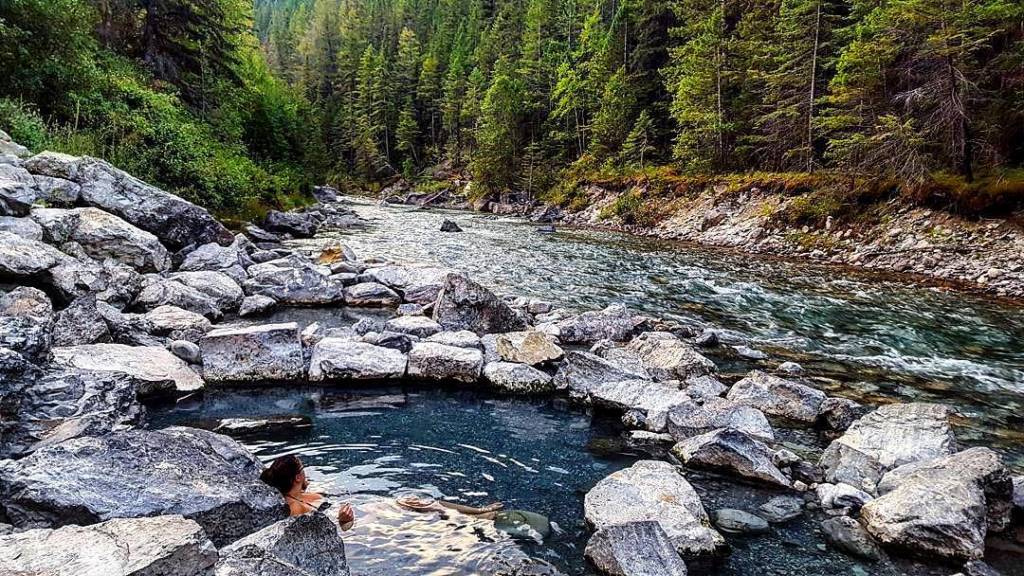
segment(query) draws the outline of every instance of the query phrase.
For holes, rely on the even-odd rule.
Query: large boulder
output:
[[[220,549],[220,560],[216,566],[215,576],[348,576],[350,572],[346,559],[344,543],[337,527],[326,515],[316,512],[287,518]]]
[[[0,458],[19,457],[45,446],[81,435],[96,435],[129,428],[144,423],[146,410],[138,403],[136,391],[137,383],[133,377],[122,373],[81,370],[58,370],[46,373],[38,378],[6,379],[0,385]]]
[[[263,467],[244,447],[228,437],[199,429],[172,427],[157,431],[135,430],[116,432],[105,436],[76,438],[42,448],[21,460],[0,462],[0,505],[13,525],[19,528],[50,528],[74,524],[88,525],[116,518],[130,518],[178,514],[199,523],[216,546],[223,546],[287,516],[287,507],[279,492],[258,480]]]
[[[238,309],[245,297],[243,290],[233,277],[223,272],[211,271],[192,271],[188,272],[182,272],[171,275],[171,279],[195,290],[209,299],[217,308],[225,311]]]
[[[254,263],[238,239],[245,236],[239,236],[230,246],[222,246],[214,242],[203,245],[187,254],[177,270],[184,272],[219,272],[227,275],[236,282],[241,283],[247,279],[246,269]]]
[[[588,389],[585,396],[576,391],[570,390],[570,397],[589,403],[613,408],[624,411],[634,410],[644,413],[644,426],[651,432],[664,432],[667,428],[669,413],[679,405],[691,402],[690,397],[670,383],[645,380],[620,380],[600,383]]]
[[[726,398],[736,403],[751,406],[760,410],[765,414],[804,424],[813,424],[817,421],[822,403],[827,399],[823,392],[807,386],[755,370],[733,385]]]
[[[309,380],[316,382],[331,380],[381,380],[402,378],[406,372],[407,356],[399,350],[343,338],[328,338],[322,339],[314,345],[309,367]]]
[[[36,240],[27,239],[13,233],[0,231],[0,279],[27,280],[37,279],[39,275],[49,270],[68,257],[55,248]]]
[[[668,414],[668,431],[676,440],[682,440],[724,428],[729,428],[738,430],[754,438],[769,442],[775,442],[774,431],[763,413],[755,408],[734,403],[726,399],[713,397],[705,399],[679,403]]]
[[[680,441],[672,449],[672,453],[689,467],[709,469],[776,487],[788,488],[791,482],[773,463],[773,451],[763,443],[735,429],[721,429]]]
[[[878,544],[858,521],[848,516],[840,516],[827,519],[821,523],[823,535],[830,545],[846,553],[863,558],[876,561],[884,558],[884,553]]]
[[[0,293],[0,347],[18,353],[28,362],[42,362],[48,358],[52,342],[52,330],[54,321],[52,304],[46,294],[37,289],[28,287],[19,287],[5,293]]]
[[[585,551],[585,556],[601,573],[611,576],[686,576],[687,572],[686,567],[669,538],[658,522],[652,521],[642,521],[608,526],[597,531],[588,541]]]
[[[612,526],[649,521],[656,522],[666,534],[677,552],[686,555],[710,554],[725,544],[722,536],[710,527],[710,520],[698,495],[675,466],[663,461],[643,460],[626,469],[613,473],[596,484],[587,494],[584,501],[584,511],[586,522],[598,531]]]
[[[603,340],[620,341],[628,339],[634,331],[634,325],[633,318],[628,309],[622,304],[613,304],[600,311],[588,311],[558,323],[560,341],[567,344],[588,343]]]
[[[30,218],[18,217],[0,216],[0,232],[8,232],[16,235],[28,240],[39,241],[43,241],[43,228]]]
[[[33,177],[37,193],[37,202],[40,201],[47,206],[56,207],[72,207],[77,203],[80,196],[81,187],[77,184],[68,180],[46,176],[37,175]]]
[[[172,306],[160,306],[146,313],[143,318],[150,328],[152,334],[168,337],[173,340],[186,340],[190,342],[196,342],[212,329],[212,325],[208,319],[202,315]]]
[[[177,514],[144,518],[117,518],[89,526],[66,526],[56,529],[35,529],[0,537],[0,563],[4,574],[17,575],[78,576],[199,576],[208,574],[218,559],[217,550],[198,523]]]
[[[263,228],[271,233],[289,234],[297,238],[306,238],[314,236],[321,225],[321,221],[314,213],[286,212],[271,210],[266,215]]]
[[[483,353],[478,350],[448,346],[441,344],[425,342],[421,342],[413,345],[409,353],[408,372],[409,377],[433,380],[452,380],[471,383],[477,382],[480,378],[484,362]]]
[[[262,295],[272,297],[282,305],[324,305],[344,302],[344,283],[339,279],[332,277],[329,267],[317,265],[299,255],[252,265],[248,270],[249,278],[243,285],[246,295]]]
[[[29,149],[13,141],[9,135],[0,129],[0,156],[12,156],[15,158],[26,158],[32,154]]]
[[[495,388],[508,393],[528,395],[546,393],[554,390],[551,376],[527,364],[507,362],[490,362],[485,365],[483,371],[483,378]]]
[[[98,303],[94,296],[83,296],[73,302],[66,308],[57,314],[53,328],[52,346],[72,346],[111,341],[112,337],[107,323],[103,315],[98,308]]]
[[[38,195],[37,191],[33,183],[13,180],[0,175],[0,215],[9,216],[24,216],[28,214]],[[9,165],[0,163],[0,167]]]
[[[179,281],[153,275],[144,279],[142,288],[135,297],[133,305],[144,310],[149,310],[168,305],[187,310],[214,319],[219,319],[223,314],[213,299],[198,290]]]
[[[178,396],[195,392],[203,389],[203,380],[182,360],[163,347],[140,347],[117,344],[105,343],[67,347],[58,347],[53,349],[54,362],[61,365],[82,370],[110,371],[127,374],[135,379],[138,384],[137,392],[140,398],[171,395]]]
[[[171,264],[170,254],[155,235],[140,229],[110,213],[94,208],[77,208],[72,210],[50,209],[33,211],[35,219],[44,229],[44,236],[57,242],[72,241],[78,243],[89,256],[100,260],[111,258],[144,272],[159,272],[167,270]],[[47,213],[46,219],[36,213]]]
[[[401,294],[406,302],[419,304],[424,306],[431,305],[436,301],[448,275],[455,271],[449,268],[439,267],[422,267],[414,268],[397,265],[386,265],[367,269],[364,273],[367,277],[387,286]]]
[[[211,242],[227,244],[233,240],[233,235],[204,209],[141,181],[101,160],[88,157],[75,157],[45,152],[27,160],[24,165],[32,174],[67,179],[80,185],[80,202],[116,215],[134,226],[153,234],[165,245],[173,249],[180,249],[192,244],[205,244]]]
[[[389,288],[381,284],[373,282],[361,282],[345,288],[344,293],[345,302],[348,306],[359,307],[396,307],[402,303],[402,299],[399,295]]]
[[[985,553],[985,539],[988,532],[1003,530],[1009,523],[1013,489],[1012,481],[1002,463],[1000,456],[990,449],[978,447],[955,454],[926,461],[908,464],[895,469],[885,475],[878,487],[880,497],[864,505],[862,515],[867,530],[884,545],[928,557],[938,556],[958,560],[980,559]]]
[[[298,325],[293,323],[272,324],[235,328],[221,328],[210,331],[199,341],[203,363],[203,375],[206,381],[212,383],[291,381],[302,380],[304,376],[304,360]]]
[[[433,319],[446,330],[468,330],[481,334],[512,332],[522,330],[526,327],[525,319],[511,309],[508,305],[489,290],[462,274],[452,273],[446,277],[441,291],[434,306]]]
[[[562,349],[548,340],[545,335],[537,331],[530,330],[496,335],[497,351],[503,361],[536,365],[554,361],[560,359],[563,355]]]
[[[673,334],[666,332],[645,332],[632,340],[626,348],[637,354],[641,360],[643,366],[652,377],[659,380],[685,380],[714,373],[717,369],[715,364]]]
[[[644,380],[649,379],[649,375],[642,368],[630,366],[623,366],[588,352],[571,351],[566,354],[555,376],[554,383],[559,390],[567,390],[574,395],[585,396],[601,384],[626,380]]]
[[[818,464],[825,469],[827,481],[831,483],[843,482],[872,492],[884,472],[902,465],[952,454],[956,451],[956,441],[949,422],[950,410],[943,405],[923,403],[884,405],[854,423],[841,437],[833,441],[823,453]]]

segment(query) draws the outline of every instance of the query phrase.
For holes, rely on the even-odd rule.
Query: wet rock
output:
[[[484,366],[483,373],[484,379],[493,386],[508,393],[526,395],[547,393],[554,390],[551,376],[527,364],[507,362],[489,362]]]
[[[757,439],[773,443],[775,438],[773,429],[764,414],[755,408],[734,403],[726,399],[714,397],[699,402],[693,401],[682,403],[669,412],[667,425],[669,433],[680,440],[704,434],[722,428],[729,428],[737,430]]]
[[[29,218],[20,217],[0,216],[0,232],[8,232],[27,240],[38,241],[43,241],[43,228]]]
[[[56,249],[41,242],[24,238],[10,232],[0,231],[0,277],[5,277],[17,280],[30,280],[52,268],[68,257]]]
[[[719,344],[719,339],[717,333],[712,330],[705,329],[695,338],[695,345],[702,348],[713,348]]]
[[[458,224],[451,220],[445,219],[442,223],[440,230],[442,232],[460,232],[464,231],[458,226]]]
[[[735,429],[721,429],[680,441],[672,449],[672,453],[687,466],[714,470],[774,486],[789,488],[790,482],[772,462],[772,451],[764,444]]]
[[[425,339],[426,342],[432,342],[452,346],[479,350],[481,347],[480,338],[474,333],[467,330],[461,331],[447,331],[438,333],[430,336]]]
[[[803,367],[799,364],[795,362],[788,361],[781,363],[778,367],[778,371],[794,376],[798,376],[803,375],[805,371]]]
[[[409,355],[408,373],[409,377],[436,380],[453,380],[470,383],[476,382],[480,378],[483,367],[483,354],[478,350],[462,348],[433,343],[421,342],[413,345]]]
[[[686,566],[677,553],[673,544],[658,522],[652,521],[640,521],[623,524],[610,525],[597,531],[588,541],[584,555],[601,573],[611,576],[687,576]]]
[[[682,389],[690,396],[695,399],[701,400],[711,398],[718,397],[728,391],[728,387],[726,386],[713,376],[708,375],[687,379],[684,383]]]
[[[508,362],[514,362],[532,365],[537,365],[557,360],[563,356],[562,349],[548,340],[544,335],[539,332],[530,330],[497,335],[495,340],[498,353],[502,360]]]
[[[289,257],[251,266],[248,270],[250,277],[242,286],[247,295],[262,295],[274,298],[280,305],[326,305],[344,302],[344,283],[332,277],[328,267],[316,265],[302,257]]]
[[[303,353],[297,323],[270,324],[249,327],[216,329],[206,334],[199,343],[203,359],[203,376],[210,383],[236,382],[291,381],[303,379],[304,373]]]
[[[1013,494],[1012,498],[1014,513],[1018,515],[1024,514],[1024,476],[1017,475],[1012,478],[1013,488]]]
[[[596,342],[600,340],[622,341],[632,335],[634,327],[632,315],[623,304],[613,304],[600,311],[589,311],[563,321],[559,322],[560,338],[563,343],[570,344]]]
[[[433,319],[446,330],[469,330],[479,334],[512,332],[522,330],[526,327],[525,320],[492,292],[462,274],[454,273],[446,276],[442,289],[434,306]]]
[[[216,243],[210,243],[200,246],[186,255],[178,270],[184,272],[198,272],[203,271],[223,273],[230,277],[237,283],[243,283],[247,278],[246,269],[254,263],[246,251],[240,239],[245,238],[244,236],[238,236],[230,246],[222,246]]]
[[[225,547],[220,550],[220,560],[216,566],[215,576],[245,576],[256,575],[279,576],[348,576],[350,572],[347,564],[343,541],[336,525],[323,513],[315,512],[282,520]]]
[[[55,530],[37,529],[0,537],[0,564],[8,574],[31,575],[35,574],[88,576],[129,575],[192,576],[207,574],[218,559],[217,550],[197,522],[175,515],[146,518],[115,519],[89,526],[66,526]]]
[[[833,484],[823,483],[818,485],[816,492],[818,498],[823,508],[827,510],[831,509],[844,508],[857,509],[874,499],[871,495],[857,488],[844,483]]]
[[[344,293],[345,302],[348,306],[361,307],[396,307],[401,304],[402,299],[399,295],[389,288],[381,284],[370,282],[363,282],[345,288]]]
[[[768,415],[780,417],[790,421],[811,424],[817,421],[821,404],[826,400],[826,395],[818,390],[756,370],[751,372],[744,378],[732,386],[725,398],[734,402],[755,407]]]
[[[191,364],[202,364],[202,355],[201,350],[198,345],[190,341],[184,340],[175,340],[170,343],[168,347],[171,352],[183,360]]]
[[[644,332],[630,342],[627,349],[637,354],[642,362],[643,366],[652,377],[659,380],[684,380],[714,373],[717,369],[715,364],[671,333],[665,332]]]
[[[406,374],[407,356],[399,350],[371,344],[336,338],[324,338],[315,345],[310,363],[309,380],[316,382],[330,380],[380,380],[401,378]]]
[[[839,431],[845,431],[858,419],[862,417],[867,413],[867,409],[858,403],[848,399],[842,398],[828,398],[820,405],[819,422],[829,429]]]
[[[763,518],[742,510],[724,508],[717,510],[711,515],[715,526],[722,532],[729,534],[762,534],[770,531],[769,523]]]
[[[667,429],[668,414],[677,406],[691,401],[689,397],[668,383],[645,380],[624,380],[618,381],[604,382],[590,388],[584,393],[574,390],[569,390],[572,398],[597,405],[610,407],[625,411],[638,411],[643,413],[643,424],[646,429],[653,432],[663,432]]]
[[[733,346],[733,348],[740,357],[750,360],[764,360],[768,359],[768,355],[762,351],[743,345]]]
[[[0,501],[7,516],[17,528],[50,528],[74,524],[86,525],[117,518],[137,518],[174,512],[199,523],[215,545],[224,545],[285,517],[288,508],[278,492],[258,479],[263,465],[237,442],[225,436],[191,428],[172,427],[157,431],[137,430],[117,432],[100,437],[76,438],[45,447],[20,460],[0,462]]]
[[[323,186],[314,186],[312,192],[314,199],[319,203],[333,203],[338,202],[338,190],[330,186],[325,185]]]
[[[240,317],[267,315],[274,311],[277,305],[277,301],[271,297],[259,295],[245,297],[242,301],[238,313]]]
[[[169,337],[174,340],[186,340],[192,342],[196,342],[212,329],[212,325],[205,316],[173,306],[160,306],[145,314],[144,319],[149,325],[153,334]]]
[[[866,480],[870,485],[877,484],[884,472],[901,465],[951,454],[956,451],[956,443],[949,421],[950,410],[939,404],[911,403],[882,406],[854,423],[845,434],[831,443],[821,456],[819,465],[826,470],[825,477],[830,482],[844,482],[853,486],[864,488]]]
[[[289,234],[296,238],[306,238],[313,237],[319,229],[321,222],[314,213],[282,212],[275,210],[271,210],[266,215],[263,228],[269,232],[281,234]]]
[[[87,296],[78,299],[66,308],[57,314],[53,329],[52,345],[57,346],[71,346],[111,341],[112,337],[107,324],[104,318],[97,309],[97,303],[95,297]]]
[[[884,557],[884,553],[871,536],[857,520],[847,516],[838,516],[823,521],[821,525],[822,531],[828,543],[839,550],[851,555],[875,561],[880,560]]]
[[[429,337],[442,331],[442,326],[429,318],[420,316],[407,316],[392,319],[387,321],[384,326],[386,331],[401,333],[422,338]]]
[[[203,380],[182,360],[163,347],[150,347],[128,346],[120,344],[94,344],[82,346],[60,347],[53,349],[54,362],[63,366],[85,370],[109,371],[127,374],[139,382],[137,391],[140,398],[168,395],[183,395],[201,390],[203,386]]]
[[[146,278],[144,286],[135,298],[134,306],[145,310],[149,310],[168,305],[187,310],[214,319],[219,319],[223,314],[211,298],[199,291],[178,281],[156,277]]]
[[[140,425],[145,421],[145,411],[138,402],[136,394],[137,382],[128,375],[111,372],[56,370],[35,378],[5,380],[0,389],[0,452],[0,458],[20,457],[45,446],[82,435],[96,435]]]
[[[229,275],[221,272],[211,271],[196,271],[194,272],[184,272],[173,274],[172,279],[196,290],[211,300],[218,309],[225,310],[234,310],[238,308],[245,296],[241,286]]]
[[[584,512],[587,523],[599,531],[609,527],[637,522],[654,521],[661,527],[678,553],[686,555],[710,554],[725,543],[723,537],[709,526],[710,522],[699,497],[692,487],[674,466],[664,461],[642,460],[630,467],[612,474],[599,482],[585,495]]]
[[[771,523],[783,523],[795,519],[803,514],[804,502],[802,498],[795,496],[790,496],[780,495],[772,498],[767,502],[758,507],[757,512],[761,517]]]
[[[312,427],[312,420],[307,416],[288,414],[281,414],[262,417],[249,417],[227,418],[217,421],[212,431],[223,434],[235,436],[258,433],[263,434],[285,432],[289,432],[299,429]]]
[[[554,383],[557,389],[569,391],[578,395],[585,396],[600,385],[606,383],[628,380],[645,380],[650,377],[642,368],[638,369],[620,366],[589,352],[571,351],[566,354],[554,378]]]

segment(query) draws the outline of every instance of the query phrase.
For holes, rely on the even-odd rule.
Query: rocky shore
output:
[[[872,407],[824,394],[796,375],[798,366],[751,372],[729,386],[705,351],[716,345],[714,333],[633,313],[622,304],[579,313],[539,300],[495,293],[455,269],[391,264],[336,244],[311,257],[287,247],[286,240],[364,224],[329,187],[316,189],[317,205],[292,213],[270,212],[265,221],[234,234],[201,208],[138,180],[100,160],[45,153],[33,156],[9,146],[0,166],[0,469],[0,574],[347,575],[343,536],[325,516],[288,517],[283,497],[257,479],[263,464],[228,435],[186,427],[148,429],[145,406],[152,401],[188,402],[208,388],[396,383],[479,387],[510,395],[561,395],[581,405],[619,412],[632,442],[667,448],[668,460],[643,460],[600,481],[585,497],[584,515],[593,532],[585,557],[605,575],[687,574],[687,563],[723,554],[735,535],[769,530],[814,508],[828,514],[821,528],[835,548],[859,557],[918,556],[982,575],[990,538],[1024,539],[1024,478],[1012,477],[995,451],[982,447],[960,450],[945,405],[914,403]],[[768,487],[779,494],[754,510],[707,510],[688,478],[699,469],[733,482]],[[251,321],[288,306],[372,308],[381,312],[346,327]],[[781,429],[810,430],[833,439],[822,454],[797,454],[783,446]],[[558,574],[552,566],[524,555],[502,563],[494,575]]]
[[[458,193],[424,194],[397,184],[379,193],[384,202],[474,210],[529,218],[542,226],[561,225],[614,230],[647,237],[858,268],[883,273],[903,274],[932,282],[1014,299],[1024,298],[1024,231],[1018,219],[969,220],[944,212],[923,208],[894,206],[878,223],[847,226],[832,223],[831,217],[821,227],[789,227],[772,219],[772,215],[784,210],[793,198],[752,188],[737,196],[710,188],[699,197],[680,200],[651,199],[666,216],[653,225],[626,224],[610,209],[625,195],[643,190],[636,187],[620,189],[592,184],[584,187],[585,207],[574,210],[546,206],[524,196],[513,194],[471,202]]]

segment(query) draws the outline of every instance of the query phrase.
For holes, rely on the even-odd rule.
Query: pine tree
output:
[[[481,106],[481,115],[476,134],[478,145],[473,162],[473,173],[477,182],[485,189],[501,192],[512,188],[515,184],[521,145],[519,124],[524,102],[524,85],[515,73],[509,60],[503,58],[496,63],[493,79]]]
[[[637,166],[642,170],[652,154],[656,152],[654,144],[656,140],[656,133],[653,121],[646,109],[642,110],[624,143],[619,157],[621,163],[627,166]]]
[[[618,153],[623,143],[629,134],[632,125],[634,109],[636,105],[633,90],[626,72],[625,66],[621,66],[611,77],[606,84],[593,125],[592,147],[597,158],[605,158],[613,156]]]

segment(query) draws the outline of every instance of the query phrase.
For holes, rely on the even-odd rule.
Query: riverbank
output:
[[[805,217],[816,210],[813,203],[825,201],[806,188],[796,194],[754,185],[707,185],[683,194],[666,193],[646,182],[584,183],[559,198],[559,206],[544,205],[518,195],[468,200],[464,185],[428,194],[392,185],[377,196],[389,202],[473,210],[530,218],[538,222],[620,231],[641,236],[858,268],[925,279],[935,283],[1015,299],[1024,299],[1024,230],[1020,218],[968,219],[950,213],[894,201],[878,202],[860,210],[871,215],[840,223],[831,216]]]

